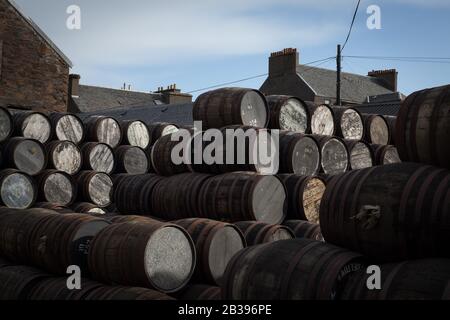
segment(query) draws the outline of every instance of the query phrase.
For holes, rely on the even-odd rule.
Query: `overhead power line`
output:
[[[350,56],[343,56],[346,58],[361,59],[374,60],[395,61],[405,62],[424,63],[450,64],[450,57],[446,58],[447,57],[395,57],[373,56],[352,56],[348,55]]]
[[[341,51],[342,53],[347,44],[353,29],[354,23],[356,19],[356,18],[359,8],[361,0],[358,0],[357,6],[356,6],[354,14],[352,20],[347,37],[345,41],[343,46],[342,47]]]
[[[217,88],[234,84],[259,78],[263,77],[268,75],[268,73],[263,73],[265,74],[256,75],[241,79],[223,83],[212,85],[204,88],[193,90],[186,93],[190,94],[208,90]],[[330,57],[318,60],[309,62],[302,65],[310,65],[314,64],[319,63],[317,66],[321,65],[333,59],[335,59],[335,57]],[[308,69],[303,70],[306,71],[310,69]]]

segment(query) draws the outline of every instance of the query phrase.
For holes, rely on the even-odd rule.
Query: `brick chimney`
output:
[[[164,87],[159,87],[156,93],[160,93],[162,95],[162,99],[165,104],[176,104],[191,103],[192,101],[192,95],[186,93],[182,93],[180,89],[177,89],[176,84],[173,84],[164,89]]]
[[[76,74],[70,74],[69,77],[69,97],[78,97],[79,95],[79,89],[80,75]]]
[[[398,74],[398,72],[394,69],[390,69],[386,70],[374,70],[368,73],[368,76],[383,80],[384,84],[384,87],[394,92],[397,92]]]
[[[297,72],[296,69],[299,63],[299,54],[295,48],[287,48],[281,51],[271,53],[269,60],[269,78],[274,77],[281,76],[287,74],[294,74]]]

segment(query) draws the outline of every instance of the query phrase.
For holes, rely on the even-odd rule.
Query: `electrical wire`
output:
[[[348,34],[343,46],[342,45],[341,51],[342,53],[346,46],[350,37],[356,18],[359,8],[361,0],[358,0],[358,1],[353,17],[349,30]]]
[[[262,74],[249,77],[241,79],[223,83],[218,84],[199,89],[193,90],[186,93],[190,94],[195,93],[212,89],[230,85],[238,83],[255,79],[263,77],[268,75],[268,73],[264,73],[266,74]],[[320,63],[315,66],[317,66],[321,65],[331,60],[331,59],[335,59],[335,57],[330,57],[318,60],[309,62],[305,64],[302,64],[305,66],[314,64],[318,63]],[[306,69],[302,72],[304,72],[309,69]]]

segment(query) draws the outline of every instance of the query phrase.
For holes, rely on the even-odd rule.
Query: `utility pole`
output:
[[[340,106],[341,104],[341,45],[338,45],[337,48],[337,72],[336,91],[336,105]]]

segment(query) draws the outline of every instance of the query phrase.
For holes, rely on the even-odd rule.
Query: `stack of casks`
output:
[[[120,214],[101,219],[96,228],[89,228],[88,245],[72,246],[77,240],[76,231],[64,238],[70,250],[83,251],[74,262],[83,266],[90,277],[107,285],[141,286],[167,293],[181,299],[353,299],[448,298],[447,282],[449,278],[444,244],[447,239],[450,178],[447,170],[408,163],[373,167],[362,160],[361,168],[352,168],[348,142],[338,135],[353,137],[356,145],[365,134],[365,120],[349,126],[358,118],[352,109],[337,108],[342,124],[335,137],[310,134],[314,112],[321,108],[290,97],[265,97],[255,90],[230,88],[210,92],[200,96],[194,105],[194,120],[202,120],[204,129],[240,128],[245,131],[258,127],[258,133],[276,134],[273,129],[281,129],[279,171],[258,164],[216,165],[203,162],[193,164],[172,162],[172,152],[177,146],[170,133],[159,138],[147,152],[154,174],[113,174],[115,206]],[[441,144],[448,138],[448,87],[443,95],[440,90],[422,93],[421,99],[408,98],[398,119],[395,140],[403,160],[420,162],[449,167],[448,149]],[[7,245],[0,249],[1,256],[57,274],[78,255],[58,251],[62,260],[54,257],[39,240],[46,239],[50,244],[65,227],[51,227],[60,219],[23,211],[24,223],[18,217],[20,212],[0,214],[5,230],[17,228],[16,248]],[[380,264],[382,275],[382,291],[369,291],[366,286],[367,278],[366,267],[371,264]],[[35,234],[26,246],[19,242],[21,232]],[[347,173],[339,174],[345,149],[347,153]],[[66,212],[67,224],[82,218]],[[419,102],[432,110],[421,116]],[[324,176],[324,165],[338,171]],[[421,129],[428,120],[425,132],[415,130],[419,118]],[[432,260],[402,261],[422,258],[440,258]],[[194,140],[187,140],[186,145],[191,147]],[[182,156],[192,157],[190,150]],[[172,275],[162,279],[161,274]],[[361,156],[354,159],[368,159]]]
[[[224,297],[234,299],[321,299],[360,300],[429,300],[450,299],[450,253],[445,246],[449,240],[450,218],[450,154],[447,141],[450,137],[450,86],[422,90],[411,95],[403,103],[396,122],[395,144],[404,163],[384,165],[347,172],[329,179],[320,207],[320,226],[326,244],[307,240],[289,240],[259,246],[243,250],[232,259],[226,271],[227,285],[223,288]]]

